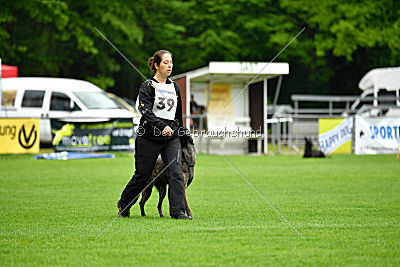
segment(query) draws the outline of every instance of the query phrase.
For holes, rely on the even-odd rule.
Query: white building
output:
[[[267,91],[268,79],[289,74],[289,63],[251,62],[210,62],[208,66],[171,77],[175,81],[179,84],[182,98],[184,115],[190,114],[190,107],[191,95],[193,95],[195,102],[200,106],[204,107],[207,122],[205,126],[208,132],[202,139],[194,136],[198,151],[216,154],[248,154],[248,148],[249,140],[257,140],[257,153],[267,152],[267,142],[262,140],[267,140],[267,134],[259,134],[268,127],[266,123],[267,113]],[[191,125],[191,119],[186,115],[185,126]],[[251,131],[259,133],[258,137],[248,137]]]

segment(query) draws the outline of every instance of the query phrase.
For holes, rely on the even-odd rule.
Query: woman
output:
[[[180,93],[178,85],[167,78],[171,73],[173,68],[172,55],[169,51],[161,50],[155,53],[148,61],[150,70],[155,73],[153,77],[142,84],[139,90],[138,102],[139,110],[142,115],[137,137],[135,143],[135,173],[124,189],[118,204],[119,211],[118,215],[122,217],[129,217],[130,214],[129,209],[137,200],[140,193],[145,187],[154,167],[156,161],[160,153],[166,166],[168,166],[166,170],[169,184],[168,196],[170,205],[170,217],[177,219],[191,219],[191,217],[185,215],[184,185],[181,164],[181,145],[178,136],[179,129],[183,126],[182,121],[182,107]]]

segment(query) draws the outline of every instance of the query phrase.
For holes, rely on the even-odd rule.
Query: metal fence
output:
[[[381,104],[378,106],[369,105],[368,102],[374,101],[374,97],[346,96],[329,96],[307,95],[291,95],[294,102],[294,108],[288,105],[283,105],[269,106],[267,111],[269,119],[267,119],[268,127],[267,131],[268,135],[268,143],[276,147],[276,151],[279,155],[282,146],[286,146],[299,152],[299,147],[304,147],[305,143],[304,137],[310,138],[316,146],[318,144],[319,128],[319,118],[344,118],[353,115],[374,110],[377,115],[382,115],[389,109],[397,108],[400,113],[400,108],[396,104],[398,100],[396,96],[380,96],[378,99]],[[206,114],[194,114],[183,117],[194,120],[198,130],[201,131],[206,128]],[[307,108],[301,107],[301,102],[318,102],[319,106],[326,106],[321,108]],[[203,148],[204,144],[204,140],[200,137],[198,143],[200,150],[206,152]],[[263,137],[259,137],[256,141],[261,143]],[[260,146],[258,143],[258,151]],[[261,151],[256,152],[261,153]]]

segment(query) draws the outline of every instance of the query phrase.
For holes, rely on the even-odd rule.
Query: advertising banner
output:
[[[400,139],[399,135],[400,125],[400,118],[380,117],[364,117],[356,116],[355,127],[355,154],[391,154],[397,153],[399,146]]]
[[[40,143],[40,119],[20,118],[0,118],[0,153],[5,154],[34,153],[33,154],[39,153]]]
[[[226,127],[231,128],[234,126],[233,113],[233,108],[231,98],[232,100],[231,88],[229,84],[213,84],[212,91],[210,99],[209,108],[207,115],[207,125],[209,130],[224,130]],[[208,88],[207,90],[207,98],[208,96]],[[229,103],[226,107],[224,106]]]
[[[55,151],[58,152],[62,151],[81,152],[112,151],[134,151],[134,140],[136,136],[132,119],[126,118],[128,119],[115,119],[105,122],[71,122],[52,119],[51,124],[53,139],[52,143]]]
[[[353,129],[353,118],[349,118],[335,118],[319,119],[319,149],[323,151],[326,154],[351,154],[352,127]]]

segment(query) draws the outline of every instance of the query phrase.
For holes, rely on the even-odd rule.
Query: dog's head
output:
[[[306,137],[304,138],[305,142],[305,146],[304,155],[302,156],[306,157],[310,157],[311,155],[312,147],[313,145],[311,139],[310,139]]]
[[[182,149],[182,163],[183,165],[187,165],[188,169],[188,181],[187,185],[189,185],[193,179],[194,173],[194,168],[196,161],[196,155],[194,143],[192,136],[191,136],[189,131],[185,131],[185,133],[184,134],[180,136],[181,145]]]
[[[313,145],[311,138],[304,137],[306,138],[304,138],[305,140],[305,146],[308,147],[312,147]]]

